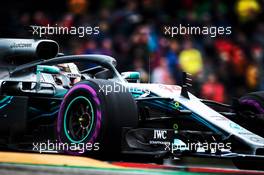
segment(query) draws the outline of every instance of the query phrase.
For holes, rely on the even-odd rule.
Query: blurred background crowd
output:
[[[47,24],[67,27],[76,26],[100,26],[100,35],[88,35],[81,38],[76,35],[66,35],[46,36],[50,39],[54,39],[59,42],[62,52],[69,54],[89,54],[94,53],[110,55],[117,59],[119,71],[135,70],[141,73],[142,82],[152,82],[170,84],[181,84],[181,71],[186,71],[192,74],[193,84],[191,91],[200,97],[223,102],[230,102],[232,97],[238,97],[250,91],[264,90],[264,56],[263,52],[264,44],[264,0],[139,0],[103,0],[99,1],[83,0],[48,0],[42,1],[30,0],[20,1],[10,0],[1,2],[0,9],[0,37],[18,37],[22,38],[31,37],[31,33],[25,30],[24,26],[35,25],[47,26]],[[222,27],[232,26],[232,35],[212,37],[204,35],[183,35],[172,38],[164,35],[164,26],[175,26],[179,24],[194,26],[215,26]],[[87,65],[78,65],[82,68]]]

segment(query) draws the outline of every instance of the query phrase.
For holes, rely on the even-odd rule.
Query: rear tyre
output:
[[[264,114],[264,91],[259,91],[261,92],[256,92],[250,93],[240,98],[239,101],[240,105],[243,105],[244,107],[248,107],[246,108],[253,111],[251,112],[254,112],[258,114]]]
[[[138,123],[138,118],[136,104],[131,94],[123,85],[107,80],[96,80],[92,80],[80,82],[70,89],[66,95],[65,95],[60,107],[57,122],[57,135],[58,139],[62,144],[66,143],[70,145],[79,145],[81,149],[86,145],[85,149],[75,150],[69,149],[63,151],[69,154],[82,155],[88,153],[92,155],[119,155],[121,151],[121,147],[122,127],[136,127]],[[117,86],[124,91],[115,92],[114,89]],[[107,87],[108,91],[105,92]]]
[[[245,127],[251,131],[263,137],[264,137],[264,132],[263,128],[264,122],[264,91],[259,91],[261,92],[256,92],[250,93],[244,96],[239,99],[239,106],[238,111],[240,115],[241,118],[242,116],[242,120],[241,122],[245,123]]]

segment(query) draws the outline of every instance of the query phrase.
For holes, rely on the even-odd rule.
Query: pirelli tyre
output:
[[[123,127],[136,127],[138,123],[138,117],[136,104],[130,92],[122,85],[112,81],[96,79],[94,80],[83,81],[73,86],[65,96],[61,104],[57,120],[57,137],[60,143],[65,145],[66,144],[71,145],[64,152],[71,154],[78,155],[88,154],[95,155],[120,155],[121,147],[121,135]]]
[[[263,127],[264,123],[264,91],[258,91],[260,92],[256,92],[250,93],[245,95],[239,99],[239,107],[238,111],[241,117],[241,121],[237,121],[245,123],[245,127],[248,126],[247,129],[248,129],[257,134],[263,137],[264,137],[264,131]]]
[[[245,107],[249,107],[247,108],[250,109],[254,112],[258,114],[264,114],[264,91],[258,91],[260,92],[255,92],[247,94],[239,99],[239,103]]]

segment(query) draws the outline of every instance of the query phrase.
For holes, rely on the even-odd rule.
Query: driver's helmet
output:
[[[62,74],[57,77],[59,81],[61,75],[66,77],[70,80],[70,84],[71,86],[80,81],[81,79],[81,74],[77,66],[73,63],[66,63],[62,64],[59,64],[56,66],[60,69],[61,73]]]

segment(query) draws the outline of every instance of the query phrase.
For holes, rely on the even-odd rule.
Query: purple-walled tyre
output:
[[[236,108],[237,114],[238,117],[236,122],[237,122],[244,127],[254,133],[264,138],[264,94],[263,90],[258,92],[256,92],[250,93],[245,95],[239,99],[239,104]]]
[[[240,98],[239,101],[240,105],[244,105],[242,106],[247,107],[254,112],[260,114],[264,114],[264,92],[262,91],[258,92],[256,92],[250,93]]]
[[[69,154],[78,155],[88,154],[95,155],[107,155],[120,153],[121,149],[122,127],[136,127],[138,119],[137,116],[137,110],[135,102],[132,96],[128,91],[120,92],[108,91],[105,93],[102,87],[113,87],[117,85],[114,82],[106,80],[97,80],[84,81],[79,83],[72,87],[64,97],[59,110],[57,121],[57,137],[61,145],[64,145],[62,152]],[[122,85],[118,85],[123,87],[125,89]]]

